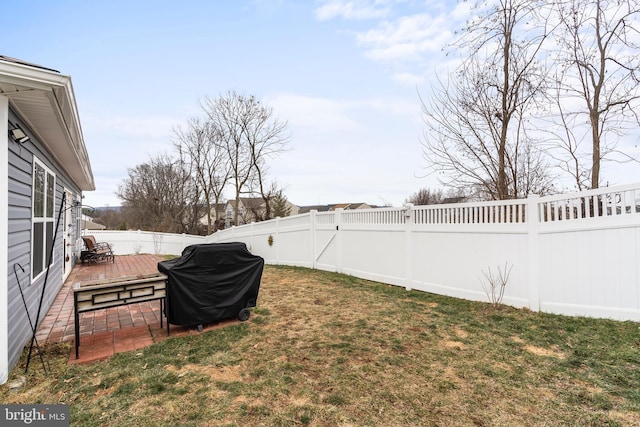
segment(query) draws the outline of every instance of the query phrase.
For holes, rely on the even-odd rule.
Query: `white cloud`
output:
[[[321,132],[341,131],[353,129],[358,126],[356,122],[348,116],[347,111],[349,107],[349,103],[325,98],[311,97],[287,93],[282,93],[270,97],[266,100],[267,104],[273,107],[276,115],[285,120],[292,126],[299,126]]]
[[[472,12],[473,6],[472,2],[463,1],[465,2],[459,2],[454,9],[451,14],[451,18],[455,21],[461,21],[463,22],[471,16]]]
[[[316,16],[320,19],[330,19],[338,17],[356,20],[356,16],[373,18],[372,25],[353,31],[357,43],[366,58],[389,67],[393,81],[406,86],[414,86],[425,82],[425,72],[441,67],[440,63],[452,61],[445,57],[442,51],[455,38],[455,29],[461,27],[470,16],[473,6],[467,2],[449,2],[443,1],[417,2],[401,0],[326,0],[316,11]]]
[[[290,150],[280,155],[270,163],[270,172],[284,188],[288,198],[294,203],[304,205],[363,201],[376,204],[390,203],[398,205],[420,186],[420,180],[414,177],[422,163],[419,139],[422,127],[419,104],[415,98],[381,96],[356,99],[334,99],[287,93],[269,96],[265,101],[283,119],[288,120],[292,136]]]
[[[83,126],[87,128],[91,128],[92,132],[99,132],[120,133],[130,136],[145,137],[153,139],[166,137],[169,133],[171,128],[180,122],[181,118],[172,117],[117,115],[107,115],[91,113],[83,113]]]
[[[419,108],[412,98],[410,102],[408,99],[386,98],[370,98],[354,103],[354,107],[365,109],[370,111],[387,115],[391,115],[407,117],[414,117],[419,110]]]
[[[366,55],[370,58],[377,61],[396,61],[400,60],[415,61],[419,59],[422,54],[440,51],[452,37],[452,33],[447,28],[450,24],[444,14],[435,18],[428,14],[419,14],[400,18],[393,22],[383,22],[375,29],[357,34],[357,42],[367,49]]]
[[[330,0],[324,1],[321,6],[316,9],[315,13],[317,20],[329,20],[338,17],[347,20],[360,20],[384,18],[390,12],[390,8],[386,4],[386,2],[382,1],[352,0],[350,1],[340,0]]]
[[[287,93],[281,93],[268,97],[266,101],[268,105],[272,106],[277,116],[288,122],[290,126],[298,126],[310,130],[327,133],[334,132],[354,131],[363,129],[375,114],[414,117],[420,109],[414,102],[398,98],[370,98],[355,100],[321,98]]]
[[[92,162],[93,170],[95,177],[96,191],[88,191],[83,193],[84,197],[83,204],[87,206],[95,207],[114,206],[118,206],[121,204],[121,200],[117,197],[116,192],[118,188],[124,181],[127,176],[125,171],[118,171],[115,173],[107,168],[106,169],[95,165],[98,162]]]
[[[182,118],[162,116],[122,115],[107,113],[83,111],[82,116],[82,123],[84,139],[92,166],[96,187],[96,191],[86,192],[86,203],[93,206],[119,205],[120,201],[114,194],[118,186],[127,176],[127,169],[147,161],[153,156],[163,153],[168,153],[172,151],[171,140],[171,128],[181,122]]]
[[[393,76],[393,80],[401,84],[410,86],[414,86],[419,85],[423,83],[425,79],[423,75],[420,75],[407,72],[402,73],[398,73]]]

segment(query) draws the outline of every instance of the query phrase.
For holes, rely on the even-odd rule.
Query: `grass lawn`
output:
[[[2,403],[69,403],[72,426],[287,426],[294,425],[327,426],[640,426],[640,331],[638,323],[557,316],[448,298],[336,274],[299,268],[265,266],[258,304],[248,322],[187,337],[176,337],[138,351],[118,354],[106,361],[84,366],[66,366],[70,345],[48,347],[47,354],[54,374],[45,376],[35,357],[24,387],[15,392],[0,386]],[[14,368],[9,381],[23,375],[24,365]]]

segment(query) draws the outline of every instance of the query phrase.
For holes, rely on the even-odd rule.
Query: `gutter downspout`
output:
[[[9,101],[7,97],[0,95],[0,142],[3,138],[7,143],[0,148],[0,277],[4,279],[0,281],[0,385],[7,382],[9,371],[8,319],[8,205],[8,149],[9,139],[8,135],[9,105]]]

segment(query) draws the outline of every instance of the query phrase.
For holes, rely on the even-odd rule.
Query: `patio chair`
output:
[[[96,243],[95,237],[91,235],[82,236],[82,238],[87,250],[81,251],[81,262],[89,262],[94,263],[102,261],[109,261],[114,262],[114,256],[111,245],[105,242]]]
[[[82,237],[84,241],[85,238],[90,240],[95,248],[98,249],[108,249],[112,251],[112,245],[106,242],[97,242],[94,235],[86,235]],[[86,246],[86,241],[85,244]]]

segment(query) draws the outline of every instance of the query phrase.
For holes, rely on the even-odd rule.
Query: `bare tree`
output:
[[[630,160],[629,156],[617,150],[618,140],[628,134],[630,124],[635,130],[640,122],[638,116],[640,93],[640,46],[639,42],[640,20],[640,5],[637,0],[556,0],[553,5],[561,25],[556,33],[560,51],[558,57],[563,67],[558,81],[560,85],[557,95],[560,119],[566,134],[561,143],[570,158],[565,168],[572,173],[580,190],[589,183],[591,188],[598,188],[601,180],[601,162],[615,154],[622,154],[621,160]],[[584,161],[580,143],[583,137],[579,134],[585,115],[589,130],[584,135],[591,141],[590,162]],[[579,100],[584,107],[576,109],[564,107],[579,104],[570,102],[571,98]]]
[[[442,203],[444,198],[442,190],[438,190],[434,191],[428,188],[422,188],[407,199],[406,202],[411,203],[417,206],[429,205]]]
[[[222,138],[219,131],[212,122],[193,118],[187,121],[186,130],[179,127],[174,128],[174,144],[179,156],[189,167],[189,172],[197,181],[202,191],[205,213],[207,220],[207,235],[217,230],[219,222],[217,206],[222,199],[224,189],[230,177],[229,158],[222,143]]]
[[[459,189],[474,188],[491,199],[506,199],[526,196],[525,191],[547,192],[550,180],[546,177],[543,159],[525,126],[527,119],[536,111],[539,94],[544,89],[545,73],[537,59],[548,34],[546,26],[532,26],[528,24],[540,10],[541,1],[533,0],[500,0],[489,6],[484,3],[476,7],[478,15],[469,21],[460,39],[452,46],[464,56],[455,74],[446,82],[440,81],[428,103],[422,102],[425,122],[428,128],[423,143],[425,157],[432,172],[438,172],[444,185]]]
[[[234,188],[236,206],[240,206],[240,196],[249,193],[255,188],[264,200],[267,211],[265,216],[270,217],[269,191],[265,185],[266,161],[286,149],[288,138],[286,134],[286,122],[282,122],[273,116],[273,110],[265,105],[253,96],[248,96],[229,91],[226,95],[213,99],[208,97],[202,102],[202,106],[214,128],[218,130],[221,143],[228,158],[231,175],[230,179]],[[235,209],[233,223],[238,224],[239,209]]]
[[[585,159],[586,154],[583,148],[586,136],[576,130],[582,127],[578,121],[578,116],[568,111],[564,96],[567,90],[563,88],[562,78],[557,76],[548,93],[551,105],[548,119],[541,118],[540,133],[551,135],[543,144],[547,147],[546,152],[550,159],[560,170],[565,175],[571,177],[578,191],[590,188],[590,167],[584,167],[588,163]]]
[[[121,214],[118,209],[107,207],[103,208],[97,209],[93,212],[93,221],[98,224],[101,224],[105,226],[107,230],[115,230],[122,229],[125,225],[123,218]]]
[[[128,226],[144,230],[178,233],[197,233],[198,220],[202,215],[198,210],[199,189],[193,182],[184,164],[165,155],[159,155],[146,162],[128,170],[128,176],[118,188],[117,195],[123,201],[122,206],[123,214],[127,221]]]

